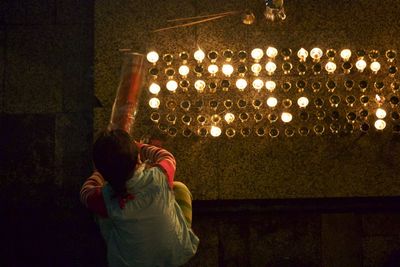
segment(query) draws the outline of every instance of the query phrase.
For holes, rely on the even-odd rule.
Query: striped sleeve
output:
[[[168,151],[164,149],[158,147],[145,144],[140,144],[140,157],[143,162],[147,160],[151,162],[150,163],[160,167],[163,170],[167,177],[169,186],[172,190],[173,184],[176,167],[176,162],[174,156]]]
[[[104,179],[99,172],[95,171],[84,183],[82,186],[80,193],[81,202],[90,210],[98,215],[102,217],[108,217],[108,215],[104,199],[102,193],[102,188],[105,183]]]

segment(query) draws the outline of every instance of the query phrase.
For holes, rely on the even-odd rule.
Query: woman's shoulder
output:
[[[142,163],[137,167],[135,172],[132,178],[128,181],[128,185],[133,186],[131,187],[139,186],[139,187],[143,186],[147,184],[163,184],[166,179],[165,173],[163,172],[162,168],[156,165],[152,165],[147,163]]]

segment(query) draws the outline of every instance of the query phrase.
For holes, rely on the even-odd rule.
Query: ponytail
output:
[[[110,131],[104,131],[100,133],[93,146],[93,159],[95,166],[112,188],[115,194],[115,197],[122,199],[130,198],[126,186],[126,181],[130,179],[133,175],[137,161],[138,154],[138,150],[136,145],[131,138],[129,134],[122,130],[117,129]]]

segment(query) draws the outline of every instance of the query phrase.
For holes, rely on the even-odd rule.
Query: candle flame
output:
[[[377,94],[376,93],[375,99],[378,104],[383,104],[383,103],[385,99],[382,95],[382,97]]]

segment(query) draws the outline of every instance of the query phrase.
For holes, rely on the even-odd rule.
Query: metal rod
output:
[[[167,20],[167,22],[171,22],[180,21],[196,19],[201,18],[217,17],[223,15],[235,14],[239,12],[237,11],[229,11],[227,12],[217,13],[215,14],[203,15],[191,17],[181,18]]]
[[[222,15],[205,19],[198,21],[188,23],[177,25],[172,26],[164,28],[160,28],[160,29],[153,30],[153,32],[157,32],[166,30],[175,28],[184,27],[190,26],[198,24],[205,22],[214,20],[222,18],[232,14],[228,14],[226,15]]]

